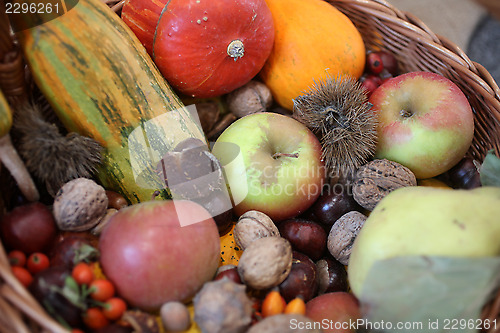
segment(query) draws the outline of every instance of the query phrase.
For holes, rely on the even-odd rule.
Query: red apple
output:
[[[234,211],[238,216],[250,210],[258,210],[268,215],[276,222],[299,215],[309,208],[315,201],[321,192],[325,175],[324,165],[321,159],[321,145],[318,139],[306,126],[294,119],[283,115],[269,112],[263,112],[250,115],[239,119],[228,127],[217,140],[213,148],[213,154],[219,159],[224,170],[235,206]]]
[[[381,86],[374,91],[369,100],[373,105],[373,109],[378,115],[379,122],[378,131],[378,142],[376,154],[376,158],[384,158],[398,162],[411,169],[419,179],[434,177],[447,171],[461,160],[471,145],[474,132],[474,120],[472,110],[466,97],[459,87],[450,80],[441,75],[429,72],[410,72],[385,81]]]
[[[4,215],[1,221],[1,231],[2,241],[6,248],[19,250],[27,254],[35,252],[43,252],[47,250],[55,239],[57,234],[57,227],[52,213],[48,207],[39,202],[33,202],[16,207],[8,213]]]
[[[100,236],[99,247],[101,254],[101,264],[106,275],[115,285],[119,294],[132,305],[147,310],[158,310],[163,303],[170,301],[187,301],[198,291],[205,282],[213,278],[218,267],[220,252],[220,241],[217,227],[212,217],[202,206],[190,201],[167,201],[144,202],[123,208],[112,217]]]
[[[327,333],[340,333],[355,332],[361,321],[360,303],[353,294],[345,292],[334,292],[320,295],[306,303],[306,316],[317,322],[321,323],[322,332]]]

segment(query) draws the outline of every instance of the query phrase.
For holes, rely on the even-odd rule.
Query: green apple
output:
[[[374,91],[369,100],[373,105],[373,110],[378,113],[378,143],[376,153],[376,158],[384,158],[398,162],[410,168],[419,179],[434,177],[448,170],[459,162],[464,156],[471,144],[474,132],[474,121],[471,107],[466,97],[457,85],[441,75],[429,72],[411,72],[389,79]]]
[[[371,267],[379,260],[387,259],[399,256],[416,255],[434,256],[473,257],[496,256],[500,255],[500,187],[482,187],[471,190],[456,190],[433,187],[416,186],[400,188],[390,193],[379,202],[368,218],[354,242],[348,266],[348,278],[353,292],[360,297],[365,279]]]
[[[236,214],[240,215],[249,210],[256,210],[266,213],[275,221],[297,216],[311,206],[321,193],[325,175],[324,165],[321,159],[321,145],[317,137],[304,125],[293,118],[275,113],[261,112],[240,118],[226,129],[217,140],[213,148],[213,153],[222,164],[230,191],[235,205],[234,209]]]

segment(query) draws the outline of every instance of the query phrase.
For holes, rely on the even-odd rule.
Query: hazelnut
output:
[[[279,230],[270,217],[263,213],[255,210],[251,210],[241,215],[236,224],[233,231],[233,235],[236,243],[241,249],[245,249],[252,242],[259,238],[275,236],[279,236],[280,234]]]
[[[246,294],[246,289],[244,285],[235,283],[226,278],[221,280],[206,282],[193,300],[194,308],[194,320],[202,331],[206,333],[241,333],[246,332],[251,322],[253,313],[252,302]]]
[[[268,110],[272,104],[273,98],[270,90],[264,83],[253,80],[228,94],[227,99],[228,108],[232,113],[238,117],[243,117],[247,115]]]
[[[160,315],[163,326],[166,331],[183,331],[188,329],[191,325],[191,320],[189,311],[187,307],[183,303],[176,301],[170,301],[163,304],[160,309]]]
[[[59,229],[66,231],[76,231],[74,232],[89,230],[95,226],[107,212],[108,200],[105,189],[92,180],[85,178],[78,178],[68,182],[62,186],[56,195],[53,206],[53,211],[55,219]]]
[[[252,288],[259,290],[267,289],[278,285],[285,280],[291,270],[293,253],[291,245],[289,241],[281,237],[276,236],[260,238],[254,241],[243,251],[238,264],[238,272],[243,283]]]
[[[394,190],[401,187],[412,186],[416,186],[417,182],[416,177],[410,169],[396,162],[385,159],[376,159],[360,167],[356,173],[353,186],[353,197],[358,204],[364,208],[371,211],[381,199]]]
[[[340,217],[332,227],[328,236],[327,247],[332,256],[344,265],[348,265],[353,243],[363,225],[367,218],[365,215],[357,211],[351,211]]]

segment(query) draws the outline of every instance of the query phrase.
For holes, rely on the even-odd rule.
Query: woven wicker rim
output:
[[[361,33],[369,50],[385,49],[395,54],[403,71],[415,71],[420,70],[438,73],[452,80],[464,91],[473,109],[475,117],[475,136],[468,154],[481,162],[488,151],[493,149],[500,157],[500,90],[496,82],[485,68],[479,64],[470,60],[466,54],[452,42],[441,36],[436,35],[420,20],[409,13],[399,10],[384,0],[325,0],[347,15],[353,22]],[[51,332],[68,332],[49,316],[12,274],[3,246],[0,245],[0,332],[38,332],[47,330]],[[6,17],[0,17],[0,88],[13,106],[26,95],[30,88],[26,81],[25,69],[20,52],[11,37]],[[482,318],[500,319],[500,291],[484,306]],[[119,14],[125,0],[103,0],[111,9]],[[487,332],[500,332],[500,329]],[[0,216],[4,213],[0,208]]]

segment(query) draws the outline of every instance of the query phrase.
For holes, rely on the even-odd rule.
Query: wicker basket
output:
[[[327,0],[331,5],[335,6],[350,17],[361,33],[369,50],[385,49],[395,53],[403,71],[421,70],[439,73],[450,79],[460,87],[468,98],[475,114],[475,136],[468,154],[481,162],[489,150],[493,150],[500,157],[500,90],[491,75],[480,65],[470,60],[465,53],[450,41],[434,34],[422,21],[406,12],[400,11],[384,0]],[[0,245],[0,332],[67,332],[64,328],[46,314],[44,310],[18,282],[11,273],[4,249]],[[27,93],[31,87],[27,83],[22,57],[10,36],[6,19],[0,16],[0,87],[13,105]],[[484,306],[483,318],[500,319],[500,293],[492,296],[491,301]],[[119,14],[124,1],[105,0],[112,10]],[[8,186],[2,177],[1,193],[5,193]],[[4,212],[0,200],[0,215]],[[500,329],[488,332],[499,332]]]

